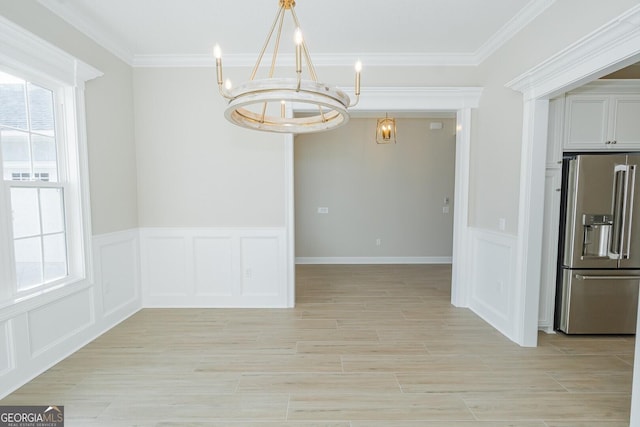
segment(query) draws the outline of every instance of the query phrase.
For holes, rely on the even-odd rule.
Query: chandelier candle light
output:
[[[353,105],[348,95],[341,90],[319,82],[294,9],[295,0],[279,0],[279,9],[248,81],[234,88],[228,80],[224,83],[222,67],[222,54],[219,44],[214,47],[217,81],[220,94],[229,101],[225,114],[226,119],[239,126],[260,131],[301,134],[329,130],[347,123],[349,119],[347,109],[356,105],[359,101],[362,64],[358,60],[355,67],[356,74],[355,83],[355,101]],[[282,33],[285,14],[289,11],[296,29],[294,35],[296,76],[286,78],[274,77],[277,59]],[[256,74],[275,32],[275,36],[272,58],[267,78],[256,80]],[[287,117],[287,103],[294,103],[310,114],[299,117]],[[310,79],[303,79],[303,58],[306,65]]]

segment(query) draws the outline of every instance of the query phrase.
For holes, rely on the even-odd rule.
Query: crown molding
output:
[[[330,67],[353,66],[359,58],[366,67],[418,67],[441,66],[477,66],[474,54],[425,54],[403,53],[373,54],[353,54],[313,54],[312,59],[315,67]],[[215,67],[215,61],[212,55],[135,55],[132,62],[132,66],[142,68],[165,67]],[[256,54],[225,54],[222,61],[226,67],[253,67],[257,58]],[[278,54],[278,66],[294,66],[296,61],[293,54]]]
[[[481,64],[485,60],[511,39],[537,17],[555,3],[556,0],[532,0],[510,20],[484,43],[474,54],[477,65]]]
[[[575,88],[591,80],[596,79],[620,68],[637,62],[640,54],[640,5],[636,5],[621,15],[556,54],[550,58],[509,82],[504,86],[523,93],[525,99],[531,99],[547,97],[557,95],[558,88],[567,91]]]
[[[422,67],[445,66],[477,66],[508,41],[541,13],[552,5],[557,0],[532,0],[475,52],[463,53],[391,53],[349,54],[313,54],[314,65],[319,67],[350,66],[359,58],[369,67]],[[134,54],[124,40],[118,40],[113,34],[66,2],[59,0],[36,0],[42,5],[126,63],[134,67],[214,67],[215,61],[206,54],[194,54],[156,55]],[[255,65],[256,54],[233,54],[224,56],[225,65],[231,67],[246,67]],[[287,66],[295,64],[293,55],[279,55],[283,60],[282,64]]]
[[[474,53],[384,53],[354,54],[313,54],[314,65],[318,67],[329,67],[350,66],[354,64],[356,59],[360,59],[367,67],[423,67],[446,66],[478,66],[544,11],[554,4],[556,0],[532,0]],[[134,55],[132,62],[133,67],[212,67],[216,65],[214,60],[210,55]],[[225,65],[229,67],[250,67],[254,65],[256,60],[256,54],[231,54],[224,56]],[[278,57],[282,66],[291,66],[295,65],[294,55],[280,54]]]
[[[60,0],[37,0],[40,4],[87,36],[101,46],[129,65],[133,64],[134,55],[129,49],[124,41],[116,40],[112,33],[103,30],[101,25],[98,25],[95,21],[80,13],[68,3]]]

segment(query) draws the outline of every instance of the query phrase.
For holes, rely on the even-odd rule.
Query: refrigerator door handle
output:
[[[632,231],[633,213],[635,186],[636,165],[628,165],[627,170],[627,176],[625,188],[626,192],[625,199],[625,217],[623,227],[623,238],[624,238],[622,258],[625,259],[629,259],[631,255],[630,251]]]
[[[625,217],[626,203],[627,165],[617,165],[614,170],[613,219],[613,228],[609,251],[609,257],[612,259],[620,259],[622,254],[623,236]]]
[[[575,274],[574,277],[579,280],[632,280],[636,279],[640,280],[640,275],[612,275],[608,276],[604,275],[589,275]]]

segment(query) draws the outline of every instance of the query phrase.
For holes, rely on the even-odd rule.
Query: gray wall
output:
[[[452,252],[454,175],[455,171],[455,118],[437,118],[433,119],[398,119],[398,144],[380,145],[375,142],[376,119],[353,119],[345,126],[329,133],[301,135],[295,138],[295,191],[296,257],[450,257]],[[444,125],[442,130],[430,130],[430,122],[440,122]],[[443,214],[444,198],[449,198],[449,213]],[[328,207],[329,214],[318,214],[318,207]],[[381,245],[376,245],[376,239],[380,239]]]
[[[135,129],[138,166],[139,221],[141,227],[279,227],[284,225],[285,187],[284,164],[284,139],[282,135],[248,130],[233,125],[224,118],[225,100],[220,97],[210,68],[135,68],[134,73],[135,95]]]

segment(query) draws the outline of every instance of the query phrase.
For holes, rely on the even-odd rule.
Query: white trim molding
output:
[[[452,273],[451,304],[457,307],[469,307],[470,280],[469,275],[470,251],[468,226],[469,204],[469,179],[471,135],[471,108],[461,108],[457,112],[455,175],[454,206],[463,207],[454,210],[453,250],[452,263],[454,267]]]
[[[295,295],[296,291],[295,280],[295,264],[288,261],[295,258],[295,224],[294,185],[294,176],[289,174],[285,173],[284,181],[285,207],[285,236],[286,254],[284,259],[286,280],[286,293],[287,307],[295,307]],[[284,158],[285,171],[293,170],[294,166],[294,134],[287,134],[284,138],[284,152],[285,160]],[[286,106],[288,117],[293,117],[293,111],[290,104]]]
[[[472,53],[447,54],[401,53],[378,53],[360,54],[352,53],[336,54],[324,54],[318,53],[312,55],[315,68],[336,67],[352,67],[357,59],[361,60],[368,67],[420,67],[443,66],[478,66],[476,55]],[[215,60],[210,54],[188,55],[151,55],[139,54],[134,56],[131,65],[136,68],[155,68],[178,67],[188,68],[209,67],[215,67]],[[244,54],[225,54],[224,58],[225,66],[230,67],[251,67],[255,66],[256,56],[254,52]],[[295,66],[295,55],[283,53],[278,55],[279,66]]]
[[[523,346],[533,347],[537,346],[540,286],[540,277],[542,261],[542,247],[544,204],[544,191],[549,105],[549,100],[529,100],[524,103],[523,114],[523,145],[521,153],[520,182],[521,189],[526,186],[532,191],[519,191],[518,235],[517,244],[516,283],[527,285],[517,287],[514,294],[513,303],[519,316],[515,333],[514,341]],[[545,141],[538,146],[529,143],[529,141]]]
[[[445,112],[455,112],[462,109],[478,108],[480,98],[484,89],[480,87],[367,87],[365,96],[361,97],[357,105],[348,110],[353,115],[365,115],[369,113],[378,113],[388,111],[399,114],[424,113],[431,111],[441,114]],[[312,111],[308,104],[294,104],[293,109],[297,112]],[[354,92],[354,87],[346,87],[341,89],[350,94]]]
[[[539,293],[539,282],[541,262],[545,154],[547,143],[548,98],[563,93],[637,61],[640,57],[640,4],[629,10],[580,40],[508,83],[506,87],[522,92],[524,105],[520,187],[518,248],[516,276],[520,285],[516,303],[521,310],[522,316],[519,320],[519,328],[515,341],[524,346],[535,346],[537,342]]]
[[[102,72],[78,59],[57,47],[27,31],[6,18],[0,16],[0,64],[9,69],[18,69],[29,73],[29,78],[43,78],[47,80],[56,79],[60,84],[84,88],[84,83],[95,78],[102,76]]]
[[[532,0],[506,23],[481,46],[475,52],[443,53],[390,52],[382,53],[346,53],[314,54],[313,59],[315,67],[349,67],[353,65],[357,57],[368,67],[426,67],[449,66],[478,66],[513,37],[533,20],[552,5],[557,0]],[[134,67],[215,67],[215,61],[212,56],[207,54],[193,55],[157,55],[135,54],[130,64]],[[256,57],[255,53],[225,55],[225,64],[230,67],[254,67]],[[282,54],[278,57],[282,66],[295,66],[295,56],[290,54]],[[77,20],[77,16],[72,15],[68,19],[63,15],[60,16],[72,23]],[[113,52],[122,58],[121,54],[125,49],[120,48]],[[94,34],[93,39],[97,41],[105,38]],[[56,3],[52,0],[38,0],[42,3]],[[112,41],[107,41],[102,45],[107,46],[113,45]],[[87,28],[87,24],[82,24],[77,28]]]
[[[124,41],[113,32],[108,31],[85,13],[83,13],[73,4],[69,2],[57,0],[37,0],[40,4],[48,9],[117,57],[129,65],[133,65],[134,54]]]
[[[522,153],[522,171],[532,171],[535,175],[520,182],[519,228],[516,276],[519,280],[520,303],[526,306],[520,321],[518,334],[521,344],[531,344],[537,330],[537,320],[533,313],[539,302],[539,294],[535,294],[539,286],[540,264],[542,245],[540,237],[542,233],[538,220],[530,221],[532,217],[543,217],[543,204],[534,204],[544,190],[544,162],[539,159],[544,158],[547,142],[547,134],[539,128],[548,120],[548,110],[545,106],[545,100],[568,91],[640,60],[640,5],[637,5],[547,60],[509,82],[506,86],[522,93],[524,105]],[[640,425],[640,376],[635,369],[632,393],[630,426]],[[637,340],[634,364],[640,367],[640,340]]]
[[[428,111],[455,111],[466,108],[478,108],[480,98],[484,89],[480,87],[368,87],[366,96],[361,97],[359,104],[349,110],[355,113],[366,112],[392,111],[397,113]],[[352,93],[354,88],[344,88],[348,93]],[[390,102],[394,103],[392,107],[388,106]]]
[[[420,114],[431,111],[441,112],[446,111],[455,111],[457,117],[455,180],[455,204],[459,208],[455,209],[453,230],[454,236],[452,260],[452,304],[458,307],[467,307],[469,302],[468,294],[471,288],[467,272],[469,259],[468,236],[469,169],[471,141],[471,110],[478,107],[482,91],[482,87],[422,87],[384,88],[368,88],[368,96],[354,109],[354,113],[386,112]],[[285,227],[288,242],[293,242],[294,226],[293,218],[289,218]],[[296,262],[293,250],[286,255],[287,270],[292,271]],[[289,183],[293,182],[294,171],[292,162],[287,162],[285,173]],[[294,205],[293,192],[288,190],[285,210],[289,212],[290,207]],[[293,294],[295,290],[294,281],[288,281],[289,295]],[[293,144],[286,145],[287,156],[293,156]]]
[[[297,257],[295,262],[299,265],[306,264],[362,264],[366,265],[385,264],[452,264],[452,257],[446,256],[441,256],[439,257]]]
[[[638,46],[640,45],[640,5],[637,5],[590,34],[584,37],[506,84],[506,87],[523,93],[525,100],[537,98],[550,98],[556,95],[569,91],[586,83],[639,61],[640,57]]]
[[[443,66],[477,66],[507,42],[534,19],[552,5],[556,0],[532,0],[476,50],[472,52],[446,53],[425,53],[415,52],[409,53],[395,52],[366,54],[358,53],[347,53],[313,54],[315,67],[351,66],[358,57],[368,67],[420,67]],[[163,54],[159,55],[136,53],[130,41],[124,39],[112,29],[108,29],[101,25],[86,12],[79,9],[77,5],[57,0],[38,0],[39,3],[125,62],[134,67],[215,67],[215,60],[208,54],[181,55]],[[225,64],[230,67],[249,67],[255,64],[256,53],[243,53],[232,55],[225,55]],[[295,64],[294,55],[281,55],[282,65],[287,66]]]
[[[492,36],[475,52],[474,57],[475,65],[479,65],[501,47],[538,16],[554,4],[556,0],[532,0],[521,10],[497,32]]]

